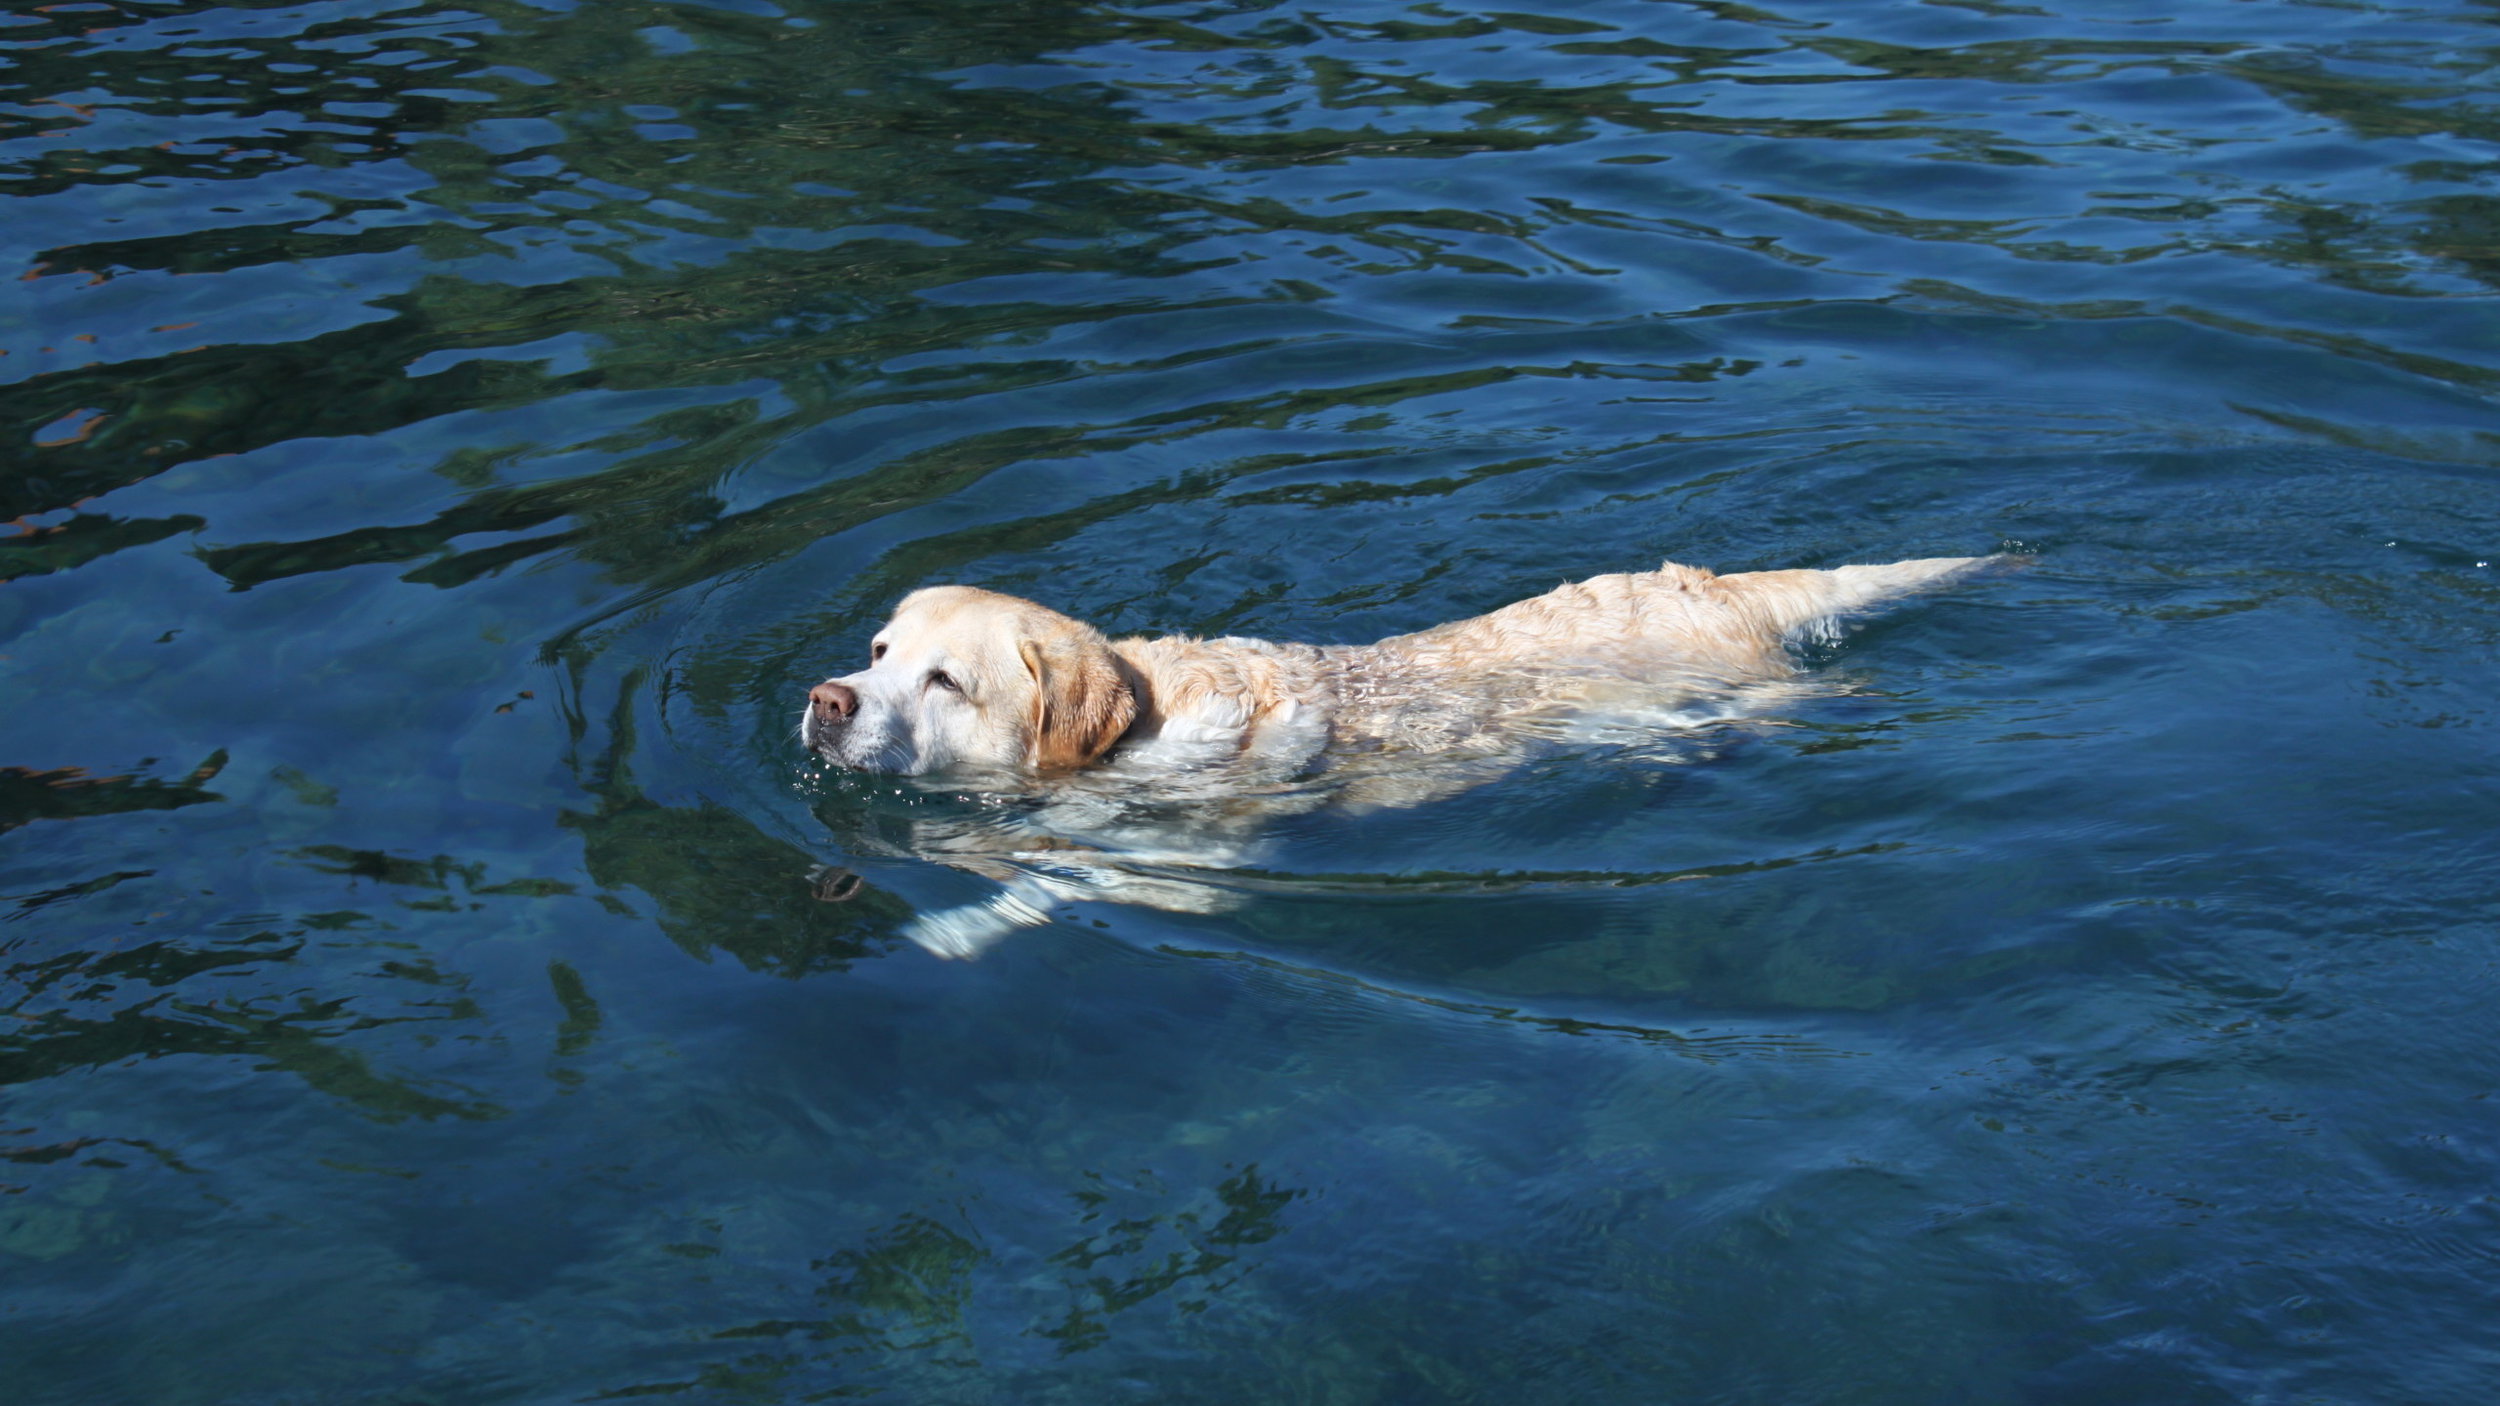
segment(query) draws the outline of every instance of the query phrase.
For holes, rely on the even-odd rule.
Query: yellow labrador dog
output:
[[[1099,630],[1033,602],[976,588],[940,585],[909,594],[871,643],[869,667],[812,687],[798,728],[804,746],[845,769],[913,776],[950,769],[1009,776],[1029,790],[1041,779],[1104,812],[1105,788],[1078,775],[1099,769],[1113,786],[1164,785],[1193,772],[1238,790],[1265,789],[1268,815],[1284,780],[1320,768],[1343,774],[1328,800],[1356,809],[1415,804],[1491,779],[1538,740],[1568,737],[1574,722],[1628,707],[1769,696],[1797,672],[1786,645],[1887,599],[1943,582],[1997,558],[1967,557],[1727,575],[1667,562],[1655,571],[1597,576],[1471,619],[1361,645],[1313,646],[1237,638],[1106,638]],[[921,917],[911,935],[942,955],[971,955],[1014,928],[1046,920],[1049,902],[1093,896],[1203,910],[1209,903],[1114,861],[1139,859],[1132,835],[1110,835],[1102,824],[1073,842],[1064,823],[1023,825],[1014,840],[929,841],[926,856],[1001,879],[1008,891],[990,903]],[[1194,862],[1227,858],[1197,844]]]

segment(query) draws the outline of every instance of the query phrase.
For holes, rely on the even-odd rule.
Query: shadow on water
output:
[[[817,875],[818,864],[807,852],[768,835],[751,821],[716,803],[669,807],[650,800],[635,786],[629,764],[635,749],[634,703],[641,679],[630,675],[609,724],[606,748],[589,766],[583,785],[599,802],[595,809],[566,811],[562,823],[582,835],[584,870],[605,890],[641,890],[658,904],[657,924],[685,953],[706,960],[718,950],[751,969],[793,978],[834,970],[890,947],[909,908],[875,887],[856,883],[830,889]]]
[[[0,833],[40,820],[58,820],[156,810],[167,810],[224,799],[205,787],[227,764],[227,755],[222,751],[211,755],[178,783],[126,776],[92,777],[77,768],[36,770],[20,767],[0,767]]]

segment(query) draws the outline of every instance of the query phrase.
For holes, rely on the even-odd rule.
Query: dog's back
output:
[[[1655,667],[1712,673],[1734,680],[1786,671],[1784,645],[1792,636],[1839,617],[1959,575],[1994,557],[1924,559],[1822,570],[1783,570],[1720,576],[1702,568],[1666,563],[1652,572],[1599,575],[1473,618],[1381,641],[1370,649],[1419,671],[1454,677],[1529,668],[1601,666],[1611,672],[1639,673]]]

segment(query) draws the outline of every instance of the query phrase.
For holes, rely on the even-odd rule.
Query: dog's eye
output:
[[[949,674],[942,670],[934,670],[927,677],[927,684],[951,692],[961,693],[961,687]]]
[[[883,642],[877,642],[872,645],[871,658],[872,664],[881,661],[887,651],[888,645]]]

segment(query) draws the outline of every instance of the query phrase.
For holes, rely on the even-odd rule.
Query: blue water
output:
[[[2500,119],[2496,12],[2481,3],[2125,3],[1016,4],[1016,0],[83,2],[0,15],[0,829],[0,1397],[12,1405],[884,1400],[909,1403],[2486,1403],[2500,1377],[2500,750]],[[1903,604],[1806,658],[1812,684],[1765,717],[1593,741],[1420,808],[1275,817],[1256,865],[1195,872],[1205,911],[1081,901],[973,962],[938,961],[905,936],[914,914],[982,899],[991,881],[913,849],[920,822],[987,814],[998,797],[829,774],[787,736],[805,686],[853,667],[896,597],[948,580],[1025,594],[1108,628],[1359,642],[1666,558],[1732,571],[2005,550],[2033,565]],[[819,897],[815,865],[860,876],[848,902]]]

